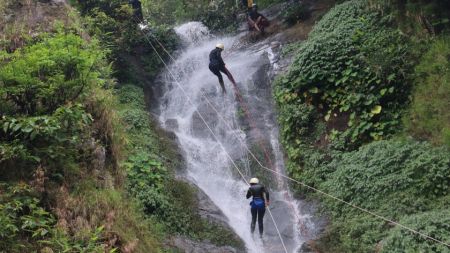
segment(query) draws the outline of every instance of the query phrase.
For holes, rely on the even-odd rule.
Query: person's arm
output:
[[[270,197],[269,193],[264,186],[263,191],[263,196],[265,200],[266,205],[267,207],[270,203]]]
[[[263,18],[263,16],[261,15],[259,15],[255,23],[256,23],[258,26]]]
[[[220,50],[218,53],[218,57],[219,61],[222,66],[225,66],[225,64],[222,58]]]
[[[248,200],[252,195],[252,194],[250,190],[250,188],[247,192],[246,197]]]

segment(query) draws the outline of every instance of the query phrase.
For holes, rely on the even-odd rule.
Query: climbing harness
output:
[[[426,234],[401,224],[397,222],[363,208],[325,192],[314,187],[308,185],[300,181],[287,176],[279,172],[264,166],[248,147],[245,143],[241,142],[249,153],[262,169],[266,170],[286,179],[299,184],[311,190],[340,202],[385,221],[398,226],[414,234],[419,235],[427,239],[443,245],[450,248],[450,243],[448,243],[430,236]],[[245,177],[230,155],[206,121],[201,113],[196,109],[195,109],[200,118],[216,140],[240,175],[247,185],[249,184]],[[189,103],[193,105],[192,101],[184,89],[175,77],[166,63],[153,44],[142,30],[141,31],[146,39],[174,80],[177,85],[186,97]],[[271,217],[285,252],[288,253],[280,232],[269,207],[268,212]],[[224,122],[229,128],[230,126],[215,108],[206,96],[203,96],[207,102]],[[172,60],[176,60],[171,55],[159,41],[156,37],[153,36],[157,42],[169,56]],[[136,22],[138,26],[140,22]]]

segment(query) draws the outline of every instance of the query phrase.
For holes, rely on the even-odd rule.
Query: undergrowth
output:
[[[279,110],[280,133],[289,159],[288,172],[294,178],[356,205],[415,229],[445,242],[450,240],[446,218],[450,214],[447,209],[450,192],[450,154],[448,148],[440,145],[447,143],[448,109],[448,38],[442,37],[424,41],[399,31],[389,8],[375,1],[344,1],[329,12],[317,23],[307,40],[292,47],[286,52],[295,54],[294,61],[286,75],[279,77],[275,84],[274,94]],[[296,190],[310,198],[320,198],[323,204],[322,211],[331,217],[331,222],[319,241],[318,248],[325,252],[449,252],[447,248],[362,212],[298,186]],[[413,135],[420,142],[404,135]],[[419,57],[428,46],[427,53]]]
[[[419,139],[428,140],[436,144],[444,144],[450,147],[450,113],[448,109],[450,105],[450,36],[443,36],[437,38],[430,42],[430,46],[415,69],[416,78],[412,105],[404,120],[408,132]]]

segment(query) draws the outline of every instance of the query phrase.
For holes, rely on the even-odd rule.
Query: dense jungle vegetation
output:
[[[350,0],[337,5],[324,16],[314,27],[307,40],[296,45],[294,62],[287,73],[277,79],[274,92],[279,108],[282,139],[289,159],[289,175],[342,199],[446,242],[450,241],[449,217],[450,169],[449,112],[450,100],[449,77],[450,69],[449,4],[443,1],[364,1]],[[413,234],[401,228],[326,197],[315,194],[297,186],[298,193],[307,193],[307,197],[318,197],[322,200],[324,213],[331,216],[331,223],[319,245],[326,252],[450,252],[448,247]]]
[[[117,0],[111,1],[94,0],[90,1],[71,1],[71,6],[62,3],[55,10],[50,3],[34,1],[7,1],[0,4],[1,23],[0,92],[0,252],[173,252],[165,241],[172,235],[181,235],[197,240],[206,240],[217,245],[244,246],[230,231],[201,218],[197,213],[196,190],[189,185],[174,178],[175,170],[180,168],[182,162],[176,146],[151,118],[147,110],[144,88],[160,70],[161,65],[138,27],[142,13],[127,1]],[[151,26],[150,31],[170,50],[176,49],[178,41],[171,28],[160,23]],[[46,13],[45,20],[39,19],[38,12]]]
[[[179,153],[168,135],[158,128],[147,109],[149,98],[144,93],[162,66],[137,25],[141,19],[148,20],[149,28],[143,32],[157,37],[170,51],[179,46],[171,26],[189,20],[200,20],[217,33],[231,32],[238,26],[236,17],[240,10],[235,0],[205,0],[142,0],[142,12],[127,0],[72,0],[55,8],[49,1],[25,0],[3,0],[0,6],[0,252],[178,252],[168,246],[166,238],[177,235],[206,240],[216,245],[244,246],[231,232],[199,217],[196,211],[196,189],[175,179],[175,171],[183,166]],[[450,150],[450,66],[449,3],[443,0],[350,0],[340,2],[317,23],[307,40],[294,44],[294,61],[288,73],[278,78],[274,87],[274,95],[278,105],[282,139],[289,162],[289,174],[299,180],[443,241],[450,241],[449,222]],[[411,234],[407,231],[294,185],[299,194],[321,199],[323,212],[330,216],[330,225],[318,244],[322,252],[449,252],[448,248]],[[258,1],[262,8],[280,0]],[[288,15],[289,22],[296,23],[295,19]]]

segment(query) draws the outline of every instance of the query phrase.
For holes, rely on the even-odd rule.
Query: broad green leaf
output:
[[[379,105],[377,105],[371,109],[371,113],[373,114],[377,114],[381,113],[382,109],[383,108]]]

